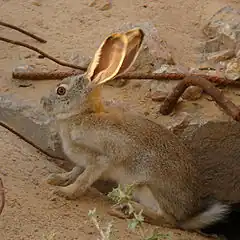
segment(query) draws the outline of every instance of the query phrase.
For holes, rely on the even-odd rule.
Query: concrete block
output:
[[[6,125],[10,128],[15,130],[18,133],[23,136],[29,141],[33,143],[39,147],[42,151],[53,157],[58,158],[63,158],[63,153],[56,135],[55,139],[50,129],[50,123],[47,117],[39,108],[39,107],[27,101],[20,100],[15,98],[11,95],[0,95],[0,121]]]

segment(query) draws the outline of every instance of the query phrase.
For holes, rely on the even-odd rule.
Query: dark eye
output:
[[[63,95],[66,93],[66,88],[62,86],[60,86],[56,89],[58,90],[56,91],[58,95],[62,96]]]

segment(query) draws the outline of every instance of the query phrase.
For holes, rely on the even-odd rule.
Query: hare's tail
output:
[[[226,215],[230,210],[230,206],[224,204],[217,202],[219,203],[215,203],[209,207],[209,208],[197,215],[180,224],[180,227],[183,229],[188,230],[201,229],[214,223],[224,218]]]

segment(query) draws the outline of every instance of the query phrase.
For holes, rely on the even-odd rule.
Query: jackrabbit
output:
[[[184,229],[200,229],[222,218],[228,211],[228,206],[211,198],[209,194],[202,190],[201,177],[196,166],[196,162],[184,144],[175,135],[165,128],[145,118],[135,114],[106,107],[102,102],[100,95],[101,85],[106,82],[126,72],[133,64],[141,48],[144,34],[141,29],[136,28],[127,32],[112,34],[105,39],[97,51],[85,74],[66,78],[58,84],[48,97],[42,97],[41,102],[43,107],[48,114],[55,119],[57,130],[61,138],[64,152],[76,165],[71,172],[60,174],[53,174],[49,176],[49,182],[56,186],[56,193],[69,199],[74,199],[81,196],[97,179],[111,179],[122,185],[134,183],[136,187],[134,192],[135,208],[144,209],[143,213],[161,223]],[[80,166],[86,168],[82,174]]]

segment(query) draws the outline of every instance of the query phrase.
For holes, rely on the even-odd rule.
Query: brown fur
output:
[[[59,84],[66,87],[66,93],[61,96],[57,95],[55,88],[48,97],[43,97],[41,101],[45,110],[55,118],[57,129],[61,138],[64,152],[77,165],[70,173],[49,175],[49,182],[60,186],[56,188],[56,193],[72,199],[81,196],[97,179],[111,179],[116,181],[120,184],[137,184],[134,192],[135,208],[144,208],[144,213],[160,224],[169,224],[174,227],[178,227],[186,229],[196,229],[206,226],[219,219],[228,211],[227,207],[218,202],[214,202],[210,189],[204,189],[198,163],[192,156],[184,144],[175,135],[165,128],[141,116],[128,113],[124,111],[105,107],[101,101],[99,85],[113,78],[121,73],[131,65],[139,51],[143,36],[143,32],[136,28],[127,34],[114,34],[106,39],[96,53],[86,74],[65,79]],[[81,173],[78,166],[85,166],[85,171]],[[131,45],[131,52],[126,48]],[[109,53],[116,50],[114,54]],[[127,54],[134,54],[132,57]],[[120,66],[124,63],[124,68]],[[112,55],[113,59],[109,59]]]

